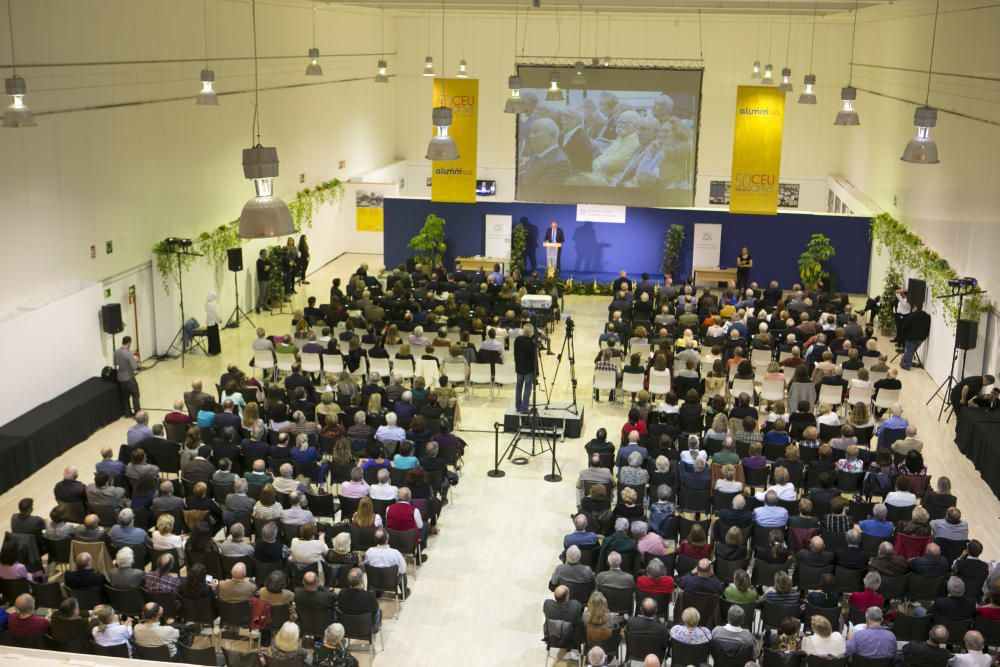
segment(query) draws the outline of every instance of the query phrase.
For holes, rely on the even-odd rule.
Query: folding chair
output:
[[[493,397],[493,389],[492,368],[490,363],[481,363],[477,362],[470,364],[470,374],[468,379],[467,394],[470,393],[471,389],[474,385],[485,385],[489,386],[491,400]]]
[[[617,390],[617,373],[612,370],[595,370],[593,384],[594,394],[592,394],[592,402],[599,391],[606,391],[613,392]]]
[[[292,371],[292,367],[296,362],[296,358],[295,354],[289,353],[281,353],[275,352],[276,362],[276,370],[280,372],[291,373]]]
[[[266,371],[271,370],[273,375],[276,364],[274,354],[271,350],[259,350],[255,349],[253,352],[254,366],[254,370],[259,370],[266,375]]]

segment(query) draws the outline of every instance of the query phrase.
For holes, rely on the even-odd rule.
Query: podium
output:
[[[558,264],[558,257],[562,244],[557,242],[552,242],[546,241],[542,243],[546,250],[546,268],[554,271],[558,269],[557,262]]]

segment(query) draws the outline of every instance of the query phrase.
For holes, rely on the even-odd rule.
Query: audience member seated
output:
[[[902,534],[916,537],[931,537],[931,530],[929,524],[930,519],[927,510],[920,506],[914,507],[910,520],[904,519],[897,522],[896,531]]]
[[[91,628],[88,618],[81,617],[78,600],[74,597],[70,597],[63,600],[58,609],[54,610],[50,619],[50,634],[54,642],[62,644],[74,641],[83,641],[85,646],[91,637]]]
[[[788,522],[788,512],[785,508],[778,505],[778,493],[773,490],[769,490],[763,495],[764,505],[753,510],[753,522],[757,525],[766,528],[782,528],[786,526]]]
[[[54,496],[56,501],[69,503],[86,501],[86,485],[78,481],[79,474],[78,469],[74,466],[67,466],[64,470],[63,475],[63,479],[54,486]]]
[[[696,645],[708,643],[712,640],[712,632],[707,628],[699,625],[701,619],[700,614],[696,608],[689,607],[682,612],[682,624],[676,624],[670,630],[670,637],[673,642],[690,645]]]
[[[798,563],[814,568],[820,568],[833,565],[834,561],[834,554],[825,549],[825,543],[822,537],[816,535],[811,538],[809,544],[808,548],[801,549],[797,552],[796,557]]]
[[[596,584],[598,589],[615,589],[631,591],[635,588],[635,580],[631,574],[621,569],[622,557],[617,551],[611,551],[607,557],[607,569],[596,575]]]
[[[145,575],[144,590],[150,593],[171,593],[176,594],[177,589],[182,581],[179,577],[172,574],[172,569],[174,568],[175,560],[173,556],[169,554],[163,554],[153,566],[151,570]]]
[[[927,642],[911,641],[905,644],[900,652],[903,664],[908,666],[912,665],[916,667],[929,666],[927,667],[939,666],[944,667],[951,664],[952,653],[942,646],[948,641],[948,630],[942,625],[934,625],[930,630]]]
[[[894,532],[894,526],[887,518],[888,511],[886,505],[882,503],[878,503],[873,506],[872,513],[872,518],[863,520],[858,523],[863,535],[886,539],[890,538]]]
[[[262,527],[254,543],[254,556],[257,561],[269,563],[283,560],[288,557],[288,549],[277,541],[278,529],[277,525],[273,522],[269,522]]]
[[[576,644],[582,643],[584,636],[584,632],[582,624],[583,606],[579,601],[571,599],[568,587],[560,585],[553,592],[553,598],[545,600],[543,604],[543,614],[546,622],[543,626],[544,638],[555,640],[548,635],[549,621],[560,621],[570,625],[569,634]],[[575,649],[571,649],[564,654],[563,659],[567,661],[574,661],[579,660],[579,652]]]
[[[702,559],[706,559],[710,556],[712,549],[708,542],[707,537],[703,528],[700,524],[694,523],[691,528],[686,539],[681,542],[677,549],[677,553],[697,560]]]
[[[824,517],[821,523],[822,530],[826,533],[845,533],[852,527],[852,519],[844,513],[848,506],[848,501],[842,495],[837,495],[831,500],[830,505],[831,512]]]
[[[861,611],[865,611],[870,607],[883,607],[885,602],[884,597],[875,592],[882,584],[881,577],[878,572],[870,571],[865,576],[863,580],[863,590],[851,593],[848,597],[848,604],[855,609]]]
[[[949,507],[946,512],[945,519],[939,519],[931,520],[930,524],[932,535],[935,540],[942,539],[947,540],[964,542],[968,541],[969,535],[969,530],[968,523],[962,519],[961,511],[956,507]]]
[[[93,616],[97,620],[92,632],[94,641],[98,646],[107,647],[126,645],[130,657],[132,653],[131,640],[133,636],[132,621],[127,618],[123,623],[110,605],[100,605],[93,610]]]
[[[697,594],[706,594],[719,595],[723,592],[724,586],[715,575],[711,562],[707,559],[701,559],[693,572],[687,573],[680,577],[676,583],[684,591]]]
[[[925,547],[924,554],[909,561],[909,569],[912,574],[923,577],[934,577],[947,576],[951,571],[947,558],[942,555],[940,547],[936,544],[932,542]]]
[[[647,597],[643,599],[639,607],[639,613],[626,621],[626,637],[636,637],[645,646],[659,645],[663,650],[655,652],[660,655],[664,655],[670,638],[670,631],[658,618],[658,606],[656,600]],[[668,613],[665,608],[662,613]]]
[[[172,659],[177,653],[177,644],[180,637],[180,631],[169,625],[160,623],[163,611],[159,604],[152,602],[148,602],[142,608],[142,622],[134,627],[134,642],[137,647],[144,648],[153,648],[166,646]]]
[[[870,557],[868,553],[860,548],[861,538],[861,533],[857,528],[846,531],[846,546],[835,550],[835,564],[839,567],[855,570],[862,570],[867,569]]]
[[[123,547],[117,551],[114,561],[115,567],[110,570],[108,574],[109,583],[112,587],[122,589],[138,589],[143,587],[145,571],[134,567],[134,553],[130,547]]]
[[[150,540],[145,531],[139,528],[134,525],[134,514],[131,509],[125,508],[118,513],[117,520],[117,524],[111,528],[108,534],[112,546],[116,548],[120,548],[124,546],[128,546],[132,547],[142,545],[150,544]]]
[[[895,555],[892,543],[888,542],[882,542],[879,545],[876,557],[871,560],[869,565],[870,569],[884,576],[900,576],[904,574],[908,571],[908,562],[901,556]]]
[[[904,475],[901,475],[896,478],[895,490],[887,494],[884,499],[884,504],[899,508],[915,506],[917,498],[910,490],[911,486],[910,479]]]

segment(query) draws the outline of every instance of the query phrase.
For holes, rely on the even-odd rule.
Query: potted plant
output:
[[[682,225],[676,224],[671,225],[665,238],[662,270],[665,275],[676,277],[678,263],[685,237],[685,229]]]
[[[410,239],[408,247],[415,251],[415,261],[434,267],[439,266],[444,252],[446,248],[444,230],[446,222],[443,218],[430,213],[426,218],[423,226],[418,234]]]
[[[798,263],[803,286],[807,290],[815,290],[826,284],[829,274],[823,267],[823,263],[835,255],[835,250],[831,244],[829,238],[822,234],[817,233],[812,235],[806,248],[800,256]]]

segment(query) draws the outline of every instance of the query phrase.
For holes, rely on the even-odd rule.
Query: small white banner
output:
[[[591,204],[578,204],[576,214],[577,221],[582,222],[626,223],[626,206]]]

